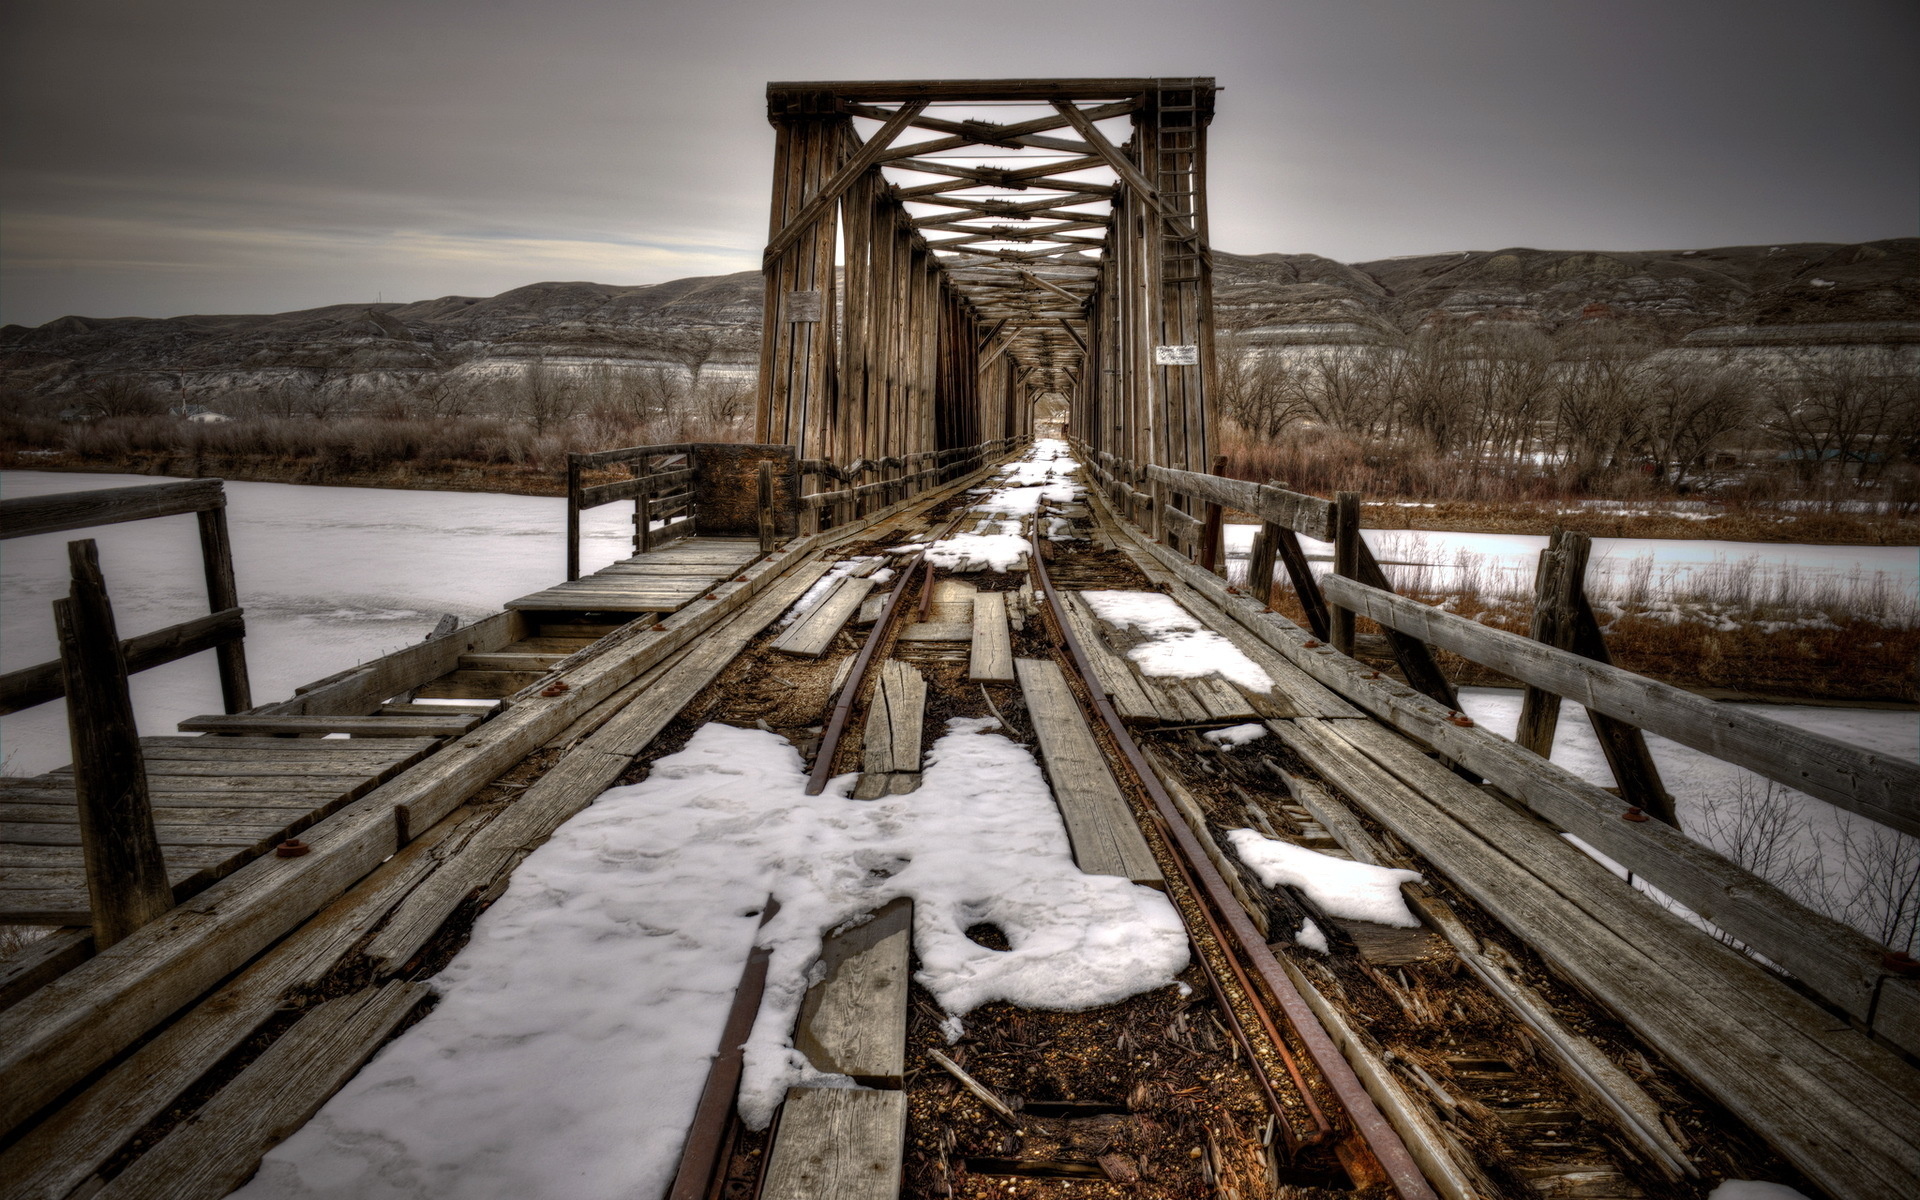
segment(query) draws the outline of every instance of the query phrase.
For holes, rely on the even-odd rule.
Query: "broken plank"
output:
[[[1085,873],[1115,875],[1151,885],[1161,885],[1164,879],[1126,800],[1057,664],[1050,660],[1017,659],[1016,672],[1042,752],[1043,761],[1080,867]]]
[[[878,909],[870,920],[830,936],[823,945],[820,960],[827,974],[804,995],[793,1043],[817,1070],[847,1075],[866,1087],[900,1087],[903,1078],[912,920],[911,900],[899,898]]]
[[[972,643],[968,678],[974,682],[1011,682],[1015,679],[1007,612],[1006,597],[1002,592],[982,592],[976,593],[972,603]]]
[[[927,686],[919,671],[907,663],[890,659],[882,665],[869,707],[864,734],[864,771],[870,774],[920,771],[922,758],[922,734]]]

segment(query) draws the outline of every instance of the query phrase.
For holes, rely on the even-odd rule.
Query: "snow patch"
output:
[[[1259,692],[1270,692],[1275,684],[1267,673],[1222,636],[1206,628],[1170,597],[1157,592],[1095,591],[1079,593],[1097,617],[1119,628],[1136,630],[1151,639],[1130,649],[1126,654],[1147,676],[1193,678],[1216,674],[1243,687]]]
[[[1368,921],[1401,928],[1418,928],[1420,923],[1409,910],[1400,891],[1401,883],[1422,881],[1419,872],[1377,866],[1334,857],[1289,843],[1268,838],[1253,830],[1243,828],[1228,832],[1228,839],[1239,858],[1251,868],[1266,887],[1288,885],[1300,889],[1329,916]]]
[[[1202,735],[1204,739],[1217,745],[1226,745],[1237,746],[1249,743],[1265,736],[1268,731],[1264,725],[1256,722],[1238,725],[1223,729],[1209,731]]]
[[[950,569],[960,568],[969,564],[981,564],[999,574],[1020,565],[1031,547],[1026,539],[1014,533],[987,533],[958,534],[933,543],[927,549],[927,557],[935,566]]]
[[[1324,932],[1309,918],[1304,920],[1302,925],[1295,935],[1295,942],[1322,955],[1331,954]]]
[[[809,797],[804,763],[791,743],[764,731],[706,724],[680,753],[658,759],[645,783],[609,790],[522,863],[505,895],[477,921],[470,943],[433,982],[443,998],[429,1016],[386,1047],[303,1129],[270,1153],[243,1196],[575,1200],[661,1195],[666,1189],[749,947],[757,941],[772,951],[765,1000],[747,1045],[741,1115],[761,1129],[791,1084],[848,1086],[847,1079],[816,1073],[790,1045],[791,1031],[825,934],[901,896],[913,897],[918,979],[950,1015],[944,1032],[957,1038],[962,1015],[991,1000],[1062,1011],[1099,1006],[1172,982],[1189,960],[1181,917],[1163,895],[1120,878],[1081,873],[1040,768],[1028,752],[976,719],[955,721],[929,752],[921,790],[868,802],[846,799],[852,775]],[[966,938],[965,929],[983,921],[1003,929],[1012,949],[993,951]],[[755,935],[762,904],[770,892],[782,907]]]

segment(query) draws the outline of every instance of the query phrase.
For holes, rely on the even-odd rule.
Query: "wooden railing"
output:
[[[952,479],[1011,449],[1024,439],[1004,438],[971,446],[876,459],[860,459],[843,467],[824,460],[801,460],[800,475],[850,485],[832,490],[804,491],[800,501],[802,508],[815,515],[831,509],[831,524],[842,524],[872,510],[904,500],[920,491]],[[867,483],[856,482],[866,476],[880,476]]]
[[[567,580],[579,579],[580,512],[624,500],[634,501],[634,553],[645,553],[649,548],[692,532],[695,470],[692,457],[696,448],[692,443],[623,448],[589,453],[569,453],[567,461]],[[626,466],[632,474],[628,479],[590,486],[582,482],[587,471]],[[668,523],[656,530],[652,524],[656,517],[667,517]]]
[[[1643,730],[1664,736],[1911,836],[1920,836],[1920,765],[1786,725],[1612,666],[1582,586],[1587,546],[1583,536],[1558,531],[1542,556],[1532,637],[1505,632],[1394,593],[1357,540],[1358,496],[1328,502],[1238,481],[1150,467],[1131,475],[1159,489],[1237,508],[1302,534],[1336,542],[1335,571],[1319,580],[1290,570],[1304,605],[1316,594],[1329,606],[1377,622],[1396,642],[1443,649],[1512,677],[1527,687],[1519,739],[1500,737],[1460,713],[1456,703],[1401,686],[1273,612],[1258,581],[1271,578],[1272,560],[1253,566],[1255,587],[1243,592],[1198,565],[1199,547],[1150,546],[1176,574],[1293,662],[1382,721],[1428,746],[1455,770],[1485,781],[1683,905],[1861,1026],[1910,1054],[1920,1053],[1920,971],[1911,959],[1792,897],[1680,830],[1645,745]],[[1605,790],[1547,761],[1560,698],[1585,705],[1620,786]],[[1082,450],[1109,495],[1119,494],[1136,507],[1165,501],[1129,485],[1130,464]],[[1331,528],[1319,523],[1332,510]]]
[[[245,626],[235,584],[222,481],[216,478],[0,500],[0,540],[191,513],[197,515],[203,569],[209,597],[210,614],[121,641],[120,647],[128,673],[144,671],[207,650],[215,650],[225,710],[234,714],[252,706],[244,646]],[[10,714],[67,695],[61,664],[57,659],[0,675],[0,714]]]

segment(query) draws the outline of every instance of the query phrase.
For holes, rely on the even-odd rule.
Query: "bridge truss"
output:
[[[1211,77],[960,81],[773,83],[768,88],[769,119],[777,130],[758,417],[760,441],[796,445],[801,456],[845,462],[959,448],[1030,431],[1038,404],[1066,405],[1072,432],[1091,446],[1135,462],[1206,471],[1213,441],[1211,263],[1207,234],[1205,141],[1217,87]]]

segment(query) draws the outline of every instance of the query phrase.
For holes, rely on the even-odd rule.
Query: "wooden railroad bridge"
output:
[[[1321,498],[1220,476],[1214,466],[1205,137],[1217,93],[1207,78],[773,84],[767,96],[777,136],[757,444],[646,446],[573,456],[568,469],[568,577],[490,617],[256,705],[218,480],[0,502],[0,538],[194,513],[202,534],[210,615],[123,640],[92,543],[72,542],[72,594],[56,604],[61,660],[0,677],[0,712],[67,697],[76,761],[66,771],[0,782],[0,922],[48,927],[0,973],[0,1196],[219,1197],[231,1192],[431,1002],[434,975],[525,858],[601,795],[709,719],[776,729],[802,745],[817,789],[851,772],[853,798],[917,789],[935,713],[989,715],[1038,753],[1079,868],[1165,891],[1192,939],[1192,995],[1095,1013],[974,1015],[968,1042],[943,1052],[910,989],[911,918],[902,901],[827,939],[793,1042],[814,1065],[867,1086],[791,1090],[772,1131],[743,1130],[730,1114],[768,959],[751,955],[680,1149],[672,1197],[1041,1195],[1702,1196],[1724,1178],[1772,1179],[1839,1200],[1920,1196],[1920,984],[1912,961],[1800,903],[1683,834],[1641,730],[1660,733],[1903,834],[1920,835],[1920,768],[1711,703],[1612,666],[1583,591],[1584,539],[1560,537],[1542,560],[1532,638],[1498,632],[1395,594],[1359,535],[1359,497]],[[1421,871],[1401,889],[1420,930],[1327,917],[1297,888],[1265,886],[1230,847],[1239,827],[1339,858]],[[1148,673],[1135,629],[1090,592],[1155,592],[1259,671],[1257,678]],[[127,674],[208,650],[216,655],[226,709],[162,734],[134,729]],[[1526,687],[1518,738],[1499,737],[1463,715],[1436,650],[1494,667]],[[1563,696],[1586,706],[1616,780],[1602,789],[1547,761]],[[577,513],[632,501],[634,555],[582,577]],[[1230,512],[1259,522],[1246,576],[1229,576],[1221,529]],[[1103,1062],[1119,1030],[1132,1064],[1075,1076],[1075,1054],[1036,1061],[1038,1042]],[[757,661],[794,696],[761,708],[741,666]],[[1269,750],[1238,749],[1201,733],[1250,726]],[[1301,538],[1333,543],[1333,572],[1313,575]],[[1028,440],[1063,410],[1069,443]],[[1007,505],[1047,462],[1037,501]]]

